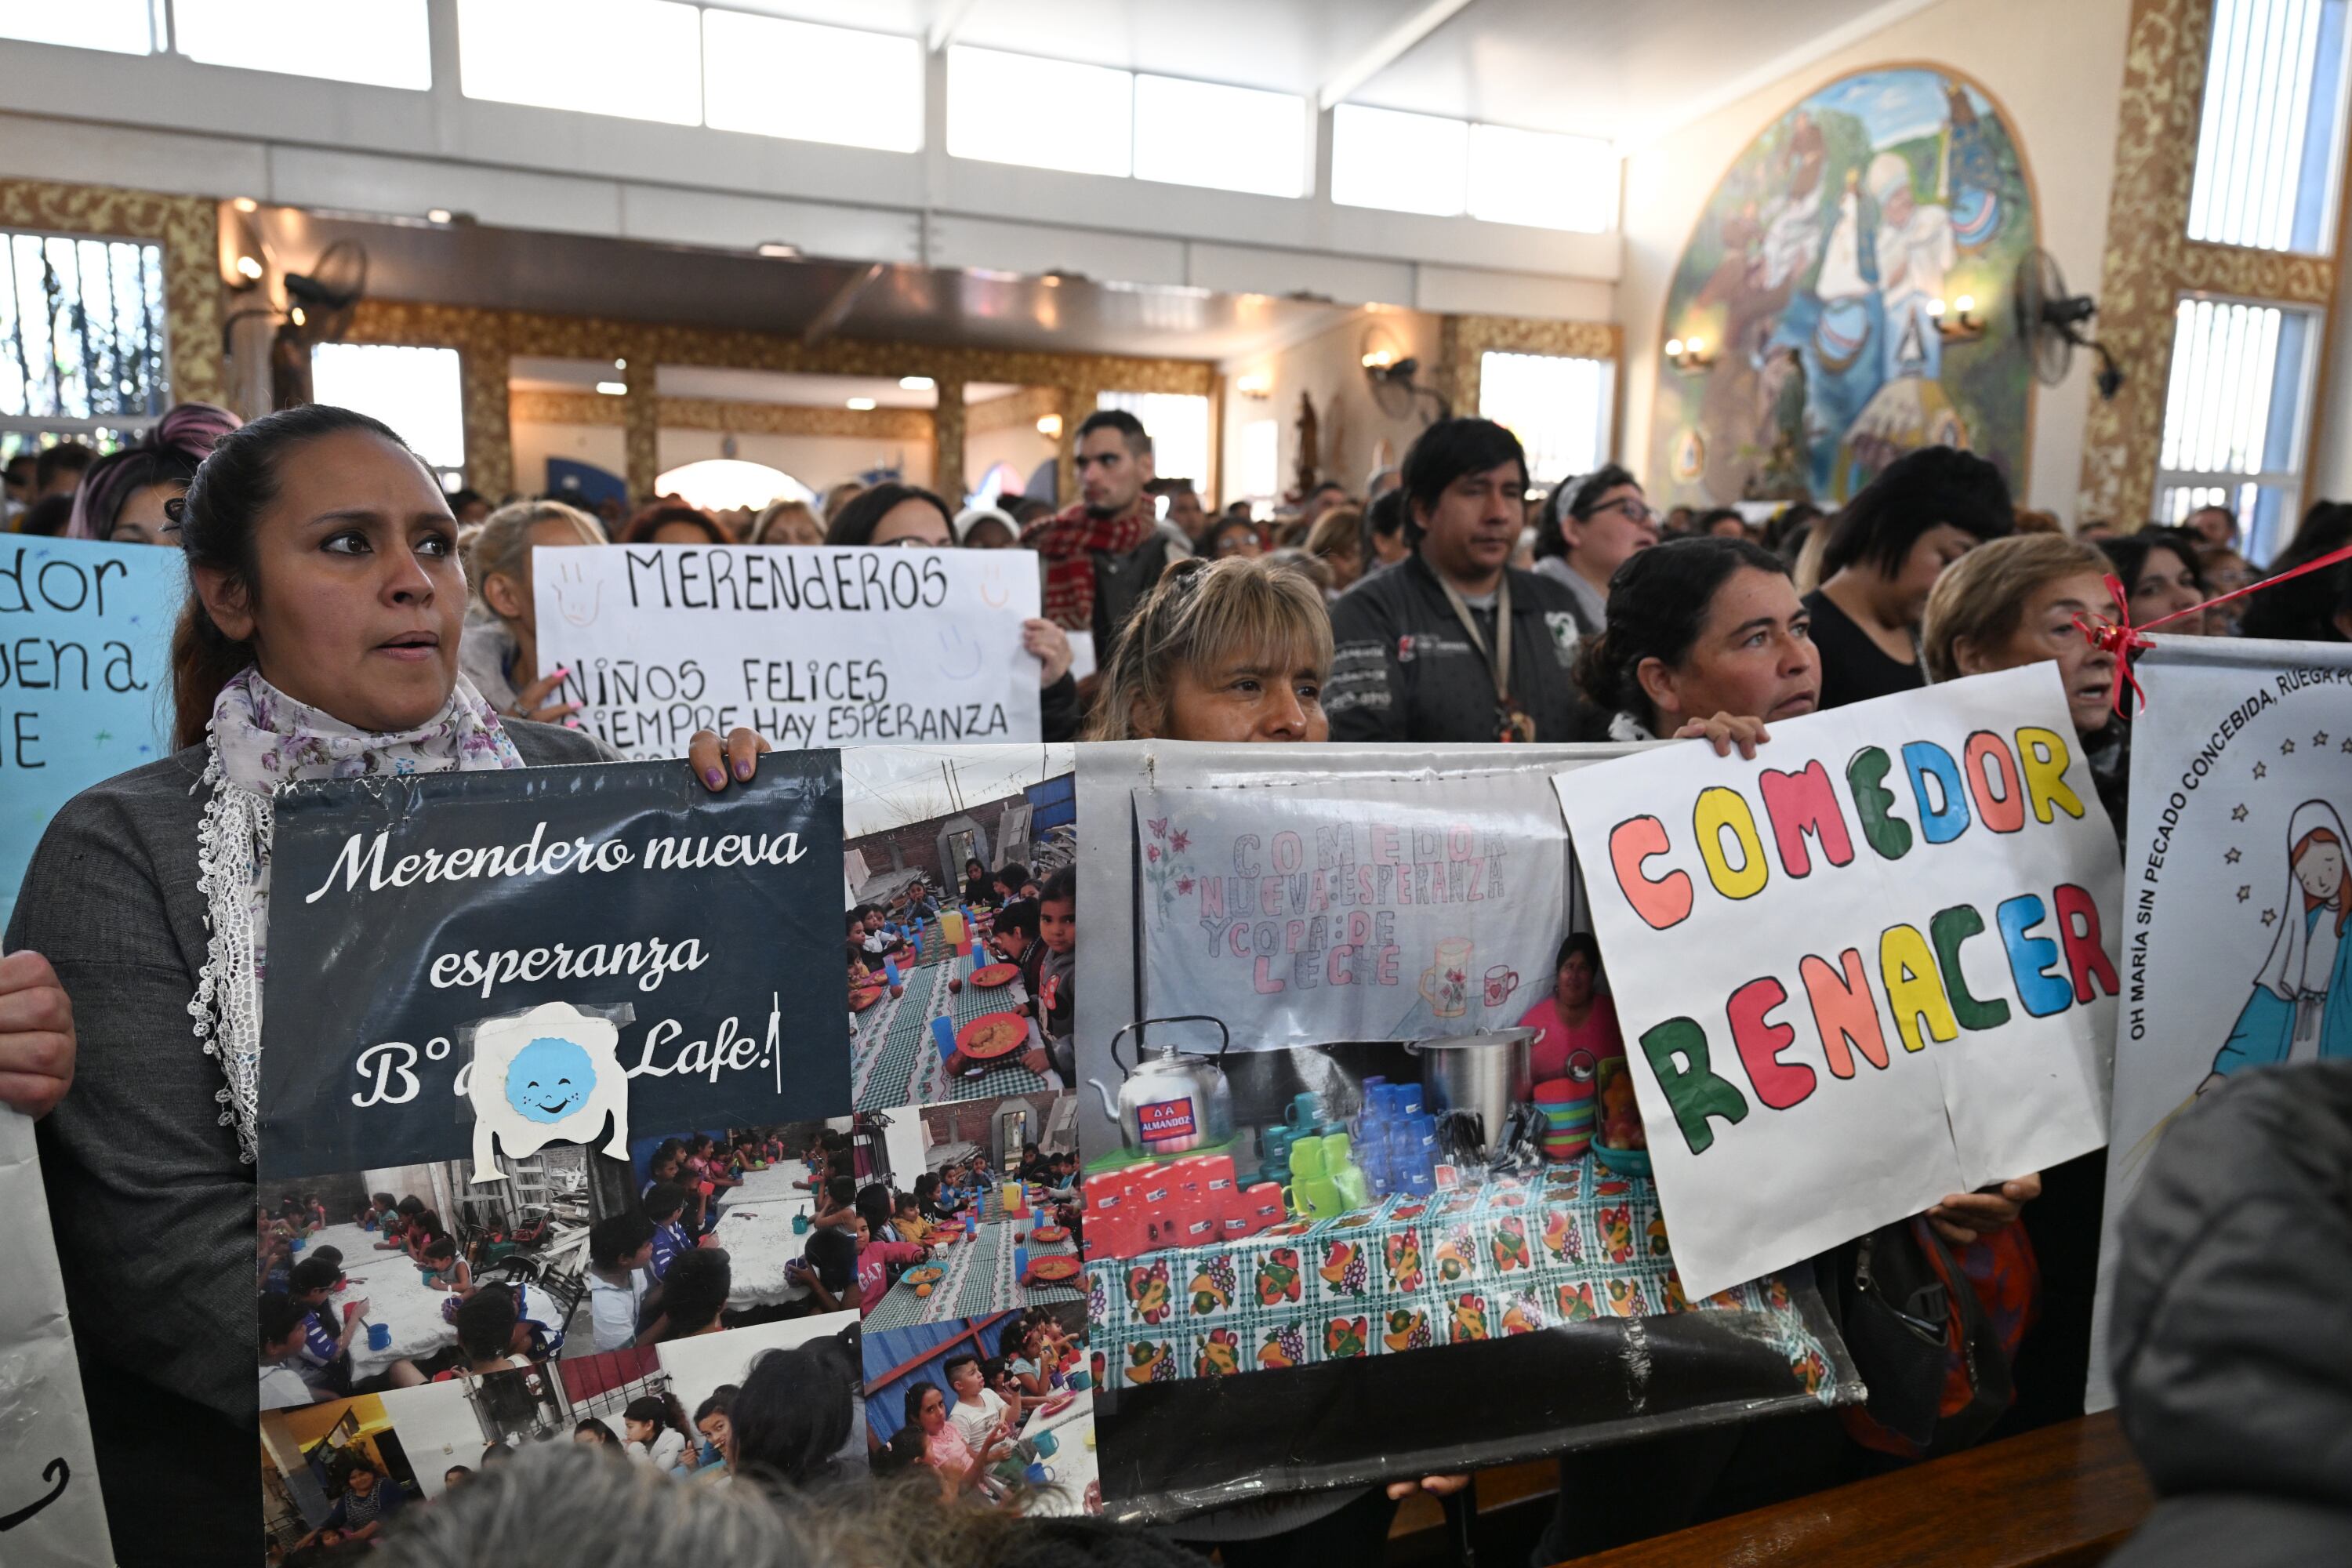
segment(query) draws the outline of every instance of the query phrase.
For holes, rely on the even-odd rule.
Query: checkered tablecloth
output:
[[[1023,1288],[1014,1276],[1014,1254],[1021,1237],[1045,1221],[1034,1211],[1027,1219],[982,1222],[974,1239],[934,1248],[931,1262],[948,1270],[928,1297],[919,1297],[902,1279],[864,1319],[866,1329],[880,1331],[972,1317],[1043,1303],[1078,1302],[1085,1297],[1076,1285]],[[1026,1243],[1030,1258],[1078,1255],[1074,1240],[1050,1244]]]
[[[1392,1196],[1372,1209],[1309,1223],[1293,1222],[1235,1244],[1160,1251],[1129,1260],[1097,1260],[1087,1268],[1089,1323],[1115,1379],[1134,1384],[1234,1373],[1466,1342],[1607,1316],[1636,1317],[1703,1308],[1756,1314],[1808,1392],[1826,1397],[1832,1385],[1827,1359],[1777,1279],[1768,1278],[1692,1303],[1680,1289],[1652,1183],[1609,1173],[1588,1160],[1549,1168],[1542,1181],[1496,1180],[1479,1188],[1426,1197]]]
[[[924,962],[901,971],[905,994],[895,998],[886,993],[873,1007],[853,1016],[853,1105],[862,1110],[1025,1094],[1062,1087],[1056,1074],[1038,1075],[1022,1066],[1016,1050],[985,1071],[949,1080],[929,1026],[933,1017],[948,1016],[955,1029],[985,1014],[1008,1010],[1029,998],[1018,978],[1004,986],[985,990],[968,984],[952,994],[945,982],[962,973],[962,964],[932,927],[927,928]],[[1034,1023],[1030,1022],[1030,1045],[1041,1043]]]

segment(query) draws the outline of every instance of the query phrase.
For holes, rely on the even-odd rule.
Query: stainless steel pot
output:
[[[1422,1059],[1421,1074],[1427,1109],[1443,1119],[1451,1113],[1467,1113],[1478,1118],[1477,1143],[1489,1148],[1502,1135],[1517,1107],[1528,1101],[1532,1097],[1531,1044],[1540,1032],[1530,1026],[1408,1043],[1407,1048]]]

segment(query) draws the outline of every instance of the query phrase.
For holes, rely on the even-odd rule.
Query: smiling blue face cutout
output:
[[[588,1050],[572,1040],[542,1036],[530,1041],[517,1054],[507,1075],[506,1094],[509,1105],[528,1121],[543,1124],[559,1122],[579,1110],[586,1101],[595,1081],[595,1067]]]

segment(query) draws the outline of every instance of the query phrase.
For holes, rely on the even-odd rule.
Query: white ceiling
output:
[[[1538,130],[1582,133],[1633,143],[1687,121],[1849,37],[1862,35],[1927,3],[1915,0],[1474,0],[1349,96],[1350,101]],[[917,36],[956,17],[956,42],[1125,68],[1311,95],[1395,27],[1429,9],[1430,0],[1096,0],[1078,6],[1065,0],[725,0],[728,5],[825,23]]]

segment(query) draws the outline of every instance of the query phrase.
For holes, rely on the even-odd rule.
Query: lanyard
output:
[[[1519,710],[1510,697],[1509,684],[1513,641],[1511,594],[1507,569],[1498,585],[1496,605],[1496,647],[1490,650],[1465,599],[1449,580],[1434,573],[1449,605],[1486,666],[1495,687],[1497,723],[1501,739],[1530,742],[1535,738],[1532,720]]]

